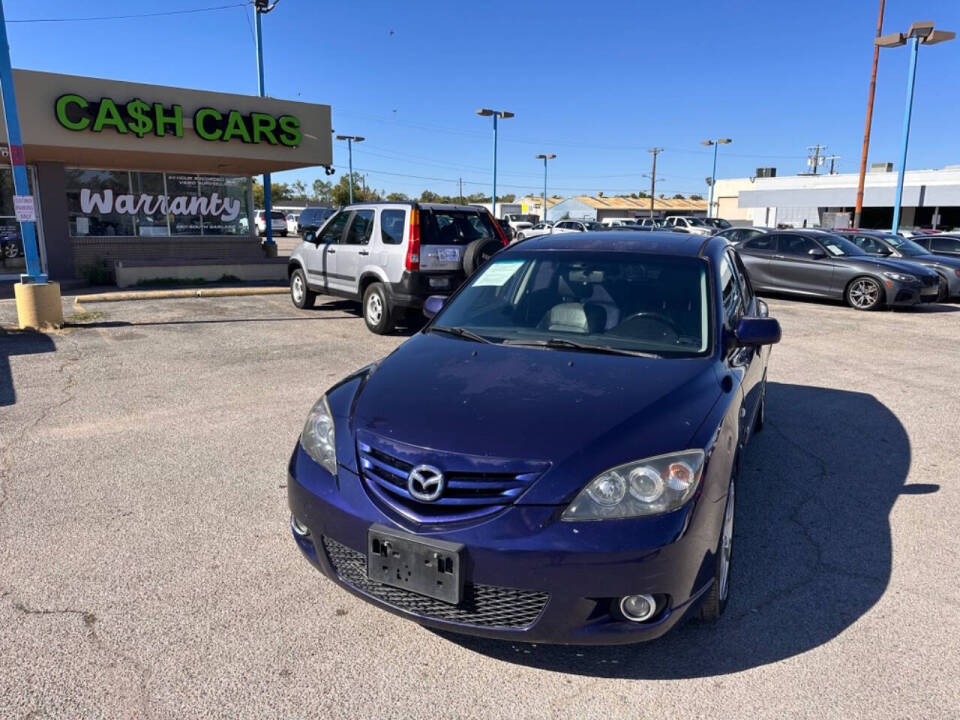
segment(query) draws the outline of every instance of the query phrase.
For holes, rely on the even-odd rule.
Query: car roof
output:
[[[384,206],[388,206],[405,205],[421,209],[438,210],[452,210],[478,212],[486,210],[484,207],[475,205],[444,204],[438,203],[421,203],[417,201],[371,201],[355,203],[344,206],[344,210],[355,208],[364,208]]]
[[[723,242],[722,238],[707,237],[655,231],[640,233],[632,231],[610,231],[552,234],[533,237],[513,246],[518,252],[535,251],[582,251],[605,252],[628,252],[679,255],[697,257],[711,240]]]

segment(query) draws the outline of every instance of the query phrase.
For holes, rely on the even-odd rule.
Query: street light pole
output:
[[[255,30],[256,52],[258,79],[258,93],[260,97],[265,97],[264,73],[262,43],[261,15],[265,14],[273,10],[279,0],[275,0],[271,5],[268,0],[254,0],[255,18]],[[275,242],[273,236],[271,208],[271,173],[263,173],[265,224],[265,244],[268,253],[275,252]]]
[[[709,197],[707,213],[708,218],[713,217],[713,208],[714,188],[716,180],[716,173],[718,149],[720,144],[729,144],[733,140],[729,138],[718,138],[714,140],[706,140],[701,142],[702,145],[709,146],[713,146],[714,150],[713,157],[713,165],[711,177]]]
[[[504,119],[513,118],[515,114],[508,111],[499,111],[486,108],[476,110],[476,114],[483,116],[492,116],[494,133],[493,144],[493,176],[491,205],[492,209],[491,213],[496,219],[496,193],[497,171],[498,122],[499,119]]]
[[[865,178],[872,122],[879,54],[880,46],[875,43],[867,106],[864,135],[858,181],[858,186],[853,227],[860,228],[864,194]],[[885,0],[880,0],[879,11],[876,33],[876,38],[881,38],[885,6]]]
[[[544,177],[543,200],[543,212],[542,221],[547,222],[547,164],[548,160],[555,159],[557,155],[553,154],[538,154],[534,157],[538,159],[543,159],[544,167]]]
[[[365,138],[361,136],[336,135],[336,140],[346,141],[348,145],[348,169],[349,173],[348,182],[349,204],[353,204],[354,200],[353,188],[354,182],[352,160],[352,142],[362,142]]]
[[[898,234],[901,215],[902,197],[913,103],[916,69],[920,43],[931,45],[955,39],[955,33],[950,31],[935,30],[933,22],[926,21],[913,23],[906,33],[896,33],[876,38],[875,43],[878,47],[897,47],[910,43],[910,53],[901,156],[893,211],[892,232]]]

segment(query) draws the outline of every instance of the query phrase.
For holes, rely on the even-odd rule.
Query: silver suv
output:
[[[288,273],[292,303],[299,308],[312,307],[317,294],[340,296],[361,302],[365,321],[369,329],[378,334],[390,333],[398,319],[419,314],[425,299],[432,295],[448,295],[488,259],[508,243],[502,230],[484,207],[411,203],[364,203],[347,206],[330,217],[317,232],[308,231],[289,257]]]

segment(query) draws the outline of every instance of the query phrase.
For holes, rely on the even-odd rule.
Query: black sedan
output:
[[[771,229],[763,227],[731,227],[716,233],[716,236],[725,238],[729,242],[735,245],[751,239],[757,236],[771,232]]]
[[[932,253],[939,255],[944,255],[960,257],[960,235],[954,234],[940,234],[936,235],[922,235],[912,238],[912,240]]]
[[[960,297],[960,257],[942,256],[933,254],[926,248],[910,239],[906,239],[899,235],[877,231],[844,230],[841,235],[849,239],[871,256],[899,259],[927,267],[937,272],[940,277],[938,301],[941,302]]]
[[[923,302],[935,302],[937,298],[939,277],[935,271],[907,262],[870,256],[850,241],[836,234],[813,230],[791,230],[767,233],[741,243],[737,249],[748,271],[752,285],[759,291],[770,291],[842,300],[857,310],[872,310],[887,306],[908,306]]]

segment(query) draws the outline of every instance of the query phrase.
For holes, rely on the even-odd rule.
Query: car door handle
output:
[[[359,253],[357,254],[365,256],[369,255],[369,251],[359,251]]]
[[[335,253],[335,249],[331,248],[327,248],[326,251],[327,253],[331,253],[331,254]]]

